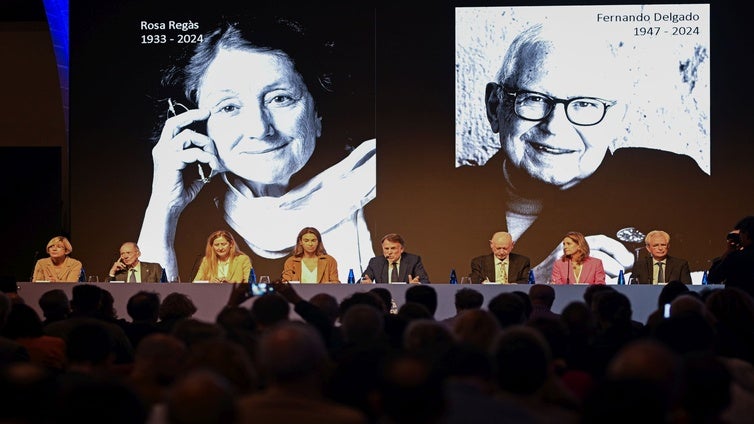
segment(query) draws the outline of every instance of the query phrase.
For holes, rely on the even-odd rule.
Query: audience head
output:
[[[279,294],[273,292],[265,294],[256,298],[252,304],[251,311],[255,321],[260,328],[266,328],[289,319],[290,307],[288,301]]]
[[[111,335],[102,323],[86,322],[77,325],[71,329],[66,338],[66,354],[69,364],[89,365],[95,367],[107,367],[115,358],[113,347],[114,342]]]
[[[165,401],[167,421],[172,424],[198,424],[221,423],[232,423],[237,421],[238,413],[235,398],[236,393],[226,379],[211,370],[199,369],[190,372],[179,380],[171,389]]]
[[[407,288],[405,295],[405,301],[418,303],[424,305],[430,313],[433,318],[435,315],[438,303],[437,291],[431,285],[422,285],[414,284]]]
[[[224,338],[213,338],[201,341],[190,346],[189,353],[186,364],[187,370],[211,370],[224,378],[233,388],[235,393],[243,394],[250,393],[257,390],[259,386],[259,375],[247,351],[239,344]]]
[[[442,375],[429,359],[409,353],[401,353],[387,359],[382,368],[380,380],[378,384],[378,401],[375,409],[379,410],[385,422],[404,423],[437,423],[445,410],[446,405],[443,390],[443,380]]]
[[[87,284],[79,284],[73,287],[72,292],[71,304],[72,310],[78,314],[89,315],[99,315],[102,304],[104,290],[95,285]]]
[[[414,320],[419,319],[434,319],[434,318],[425,305],[415,302],[407,302],[398,309],[397,316],[401,319],[405,320],[407,323]]]
[[[337,321],[339,314],[339,304],[337,299],[332,295],[328,293],[318,293],[310,298],[310,303],[317,307],[320,310],[327,316],[329,322],[334,325]]]
[[[534,284],[529,288],[529,292],[528,294],[532,304],[535,305],[546,306],[549,310],[554,303],[555,297],[555,289],[551,285],[543,284]]]
[[[31,307],[25,304],[14,304],[11,308],[6,320],[5,326],[2,330],[2,334],[11,339],[28,338],[34,338],[44,336],[43,326],[40,318],[35,310]]]
[[[593,299],[592,310],[594,311],[597,324],[604,328],[608,327],[630,325],[631,322],[632,312],[630,301],[626,295],[614,290],[601,293]]]
[[[172,330],[172,334],[184,343],[190,348],[199,343],[204,341],[220,339],[225,337],[225,330],[217,324],[205,322],[192,318],[185,318],[176,323]]]
[[[417,319],[410,322],[405,330],[403,337],[403,346],[405,351],[434,358],[438,358],[448,352],[455,343],[455,339],[453,334],[449,328],[443,323],[430,319]]]
[[[591,308],[593,304],[594,298],[599,294],[610,291],[615,291],[615,288],[608,285],[600,284],[593,284],[587,286],[583,294],[583,298],[585,303]]]
[[[383,287],[376,287],[369,290],[369,292],[375,294],[383,300],[384,306],[383,313],[389,313],[393,303],[392,293],[387,289]]]
[[[162,301],[160,305],[158,314],[161,321],[169,320],[191,318],[197,311],[197,309],[190,297],[182,293],[175,292],[167,295]]]
[[[690,292],[687,285],[681,282],[676,280],[677,281],[670,281],[662,288],[658,297],[658,308],[662,308],[665,304],[670,303],[677,297],[682,294]]]
[[[471,345],[485,352],[491,353],[496,345],[497,340],[501,332],[500,321],[490,312],[481,308],[466,311],[455,319],[453,326],[453,332],[457,340],[461,343]]]
[[[55,321],[67,318],[71,311],[70,302],[66,293],[60,289],[51,289],[42,294],[38,301],[40,308],[43,312],[44,317],[48,321]]]
[[[159,313],[160,303],[160,297],[158,293],[146,291],[142,290],[131,296],[127,303],[127,312],[134,322],[157,322]]]
[[[339,315],[341,320],[350,307],[357,304],[366,304],[372,306],[381,311],[386,311],[386,306],[381,298],[378,294],[371,292],[356,292],[342,300],[339,307]]]
[[[503,329],[516,324],[523,324],[526,320],[526,304],[519,295],[511,292],[505,292],[499,294],[492,298],[488,304],[488,309],[498,320]]]
[[[160,333],[154,333],[146,336],[141,340],[135,350],[132,376],[145,377],[153,380],[162,386],[167,386],[173,383],[177,377],[184,369],[188,354],[188,350],[185,344],[179,339],[172,335]]]
[[[365,345],[373,343],[377,341],[384,336],[384,325],[385,323],[384,314],[374,306],[366,304],[356,304],[349,308],[341,319],[341,329],[345,342],[355,345]]]
[[[322,373],[328,362],[328,354],[321,336],[315,329],[308,324],[296,321],[280,322],[262,335],[259,346],[259,359],[263,370],[268,373],[268,377],[272,384],[285,385],[308,381],[312,381],[321,383]]]
[[[506,392],[519,395],[531,395],[541,388],[549,377],[550,364],[552,360],[550,349],[546,341],[537,330],[520,325],[515,325],[504,330],[500,336],[494,356],[497,369],[497,379],[500,389]]]
[[[455,306],[457,312],[465,311],[471,309],[480,309],[483,305],[484,299],[484,295],[477,290],[465,287],[456,291],[454,299],[455,299]]]

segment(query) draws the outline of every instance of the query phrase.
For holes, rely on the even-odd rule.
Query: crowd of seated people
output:
[[[128,299],[128,317],[116,317],[107,290],[97,285],[76,285],[70,299],[55,288],[40,298],[45,320],[20,297],[12,301],[0,293],[0,385],[6,406],[0,409],[0,422],[235,423],[317,422],[340,423],[520,423],[683,422],[726,423],[749,422],[754,404],[754,301],[746,292],[732,287],[690,291],[681,281],[667,284],[658,298],[658,311],[642,323],[633,319],[629,298],[608,285],[589,286],[582,301],[571,302],[558,314],[550,311],[554,294],[547,285],[532,285],[528,291],[502,293],[488,299],[467,285],[458,290],[457,314],[452,317],[436,316],[437,296],[431,285],[409,286],[403,299],[366,289],[339,301],[323,293],[304,300],[295,290],[296,285],[273,281],[274,292],[252,297],[244,282],[236,287],[213,323],[191,317],[196,310],[189,298],[164,298],[145,289]]]

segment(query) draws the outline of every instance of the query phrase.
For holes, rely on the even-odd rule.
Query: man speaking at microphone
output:
[[[163,273],[163,269],[160,264],[155,263],[141,262],[139,260],[141,253],[136,243],[132,242],[126,242],[120,247],[119,260],[115,261],[108,274],[107,282],[114,281],[123,281],[131,283],[156,283],[160,282]]]

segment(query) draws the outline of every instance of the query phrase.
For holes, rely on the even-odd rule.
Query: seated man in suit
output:
[[[511,253],[514,246],[514,242],[511,235],[506,232],[495,232],[490,240],[490,244],[491,254],[476,257],[471,260],[471,279],[474,284],[494,282],[504,284],[524,284],[528,283],[528,277],[530,269],[530,259],[522,255]]]
[[[362,283],[394,283],[399,282],[420,283],[429,284],[429,278],[422,263],[420,256],[404,252],[405,243],[403,239],[399,234],[392,233],[384,236],[381,241],[383,251],[383,255],[372,258],[362,276]]]
[[[687,260],[668,255],[670,237],[667,232],[659,230],[655,230],[648,233],[645,238],[646,248],[650,255],[638,259],[632,271],[632,279],[636,279],[639,284],[662,284],[671,281],[680,281],[685,284],[692,284],[689,265]]]
[[[107,281],[116,281],[156,283],[161,281],[163,274],[163,269],[161,265],[157,263],[151,263],[138,261],[141,253],[136,243],[132,242],[125,242],[120,248],[119,259],[113,265],[109,271]]]

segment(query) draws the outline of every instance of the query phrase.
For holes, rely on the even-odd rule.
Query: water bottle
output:
[[[160,282],[163,283],[167,283],[168,281],[168,275],[165,271],[165,268],[162,269],[162,274],[160,277]]]
[[[532,285],[536,283],[534,274],[533,270],[531,270],[529,271],[528,280],[528,284]]]
[[[82,266],[78,279],[78,282],[82,283],[86,282],[86,275],[85,270]]]
[[[255,272],[253,268],[252,267],[249,273],[248,281],[249,285],[248,292],[250,296],[254,296],[254,287],[256,283],[256,276]]]
[[[456,274],[455,269],[452,269],[450,275],[450,279],[449,283],[452,284],[457,284],[457,278]]]
[[[703,274],[701,284],[704,285],[708,285],[708,270],[705,270]]]
[[[626,284],[624,275],[624,271],[621,269],[619,272],[617,285],[624,285]]]
[[[348,277],[347,280],[347,284],[355,284],[355,278],[354,274],[353,269],[349,269]]]

